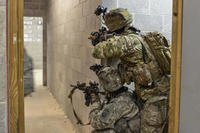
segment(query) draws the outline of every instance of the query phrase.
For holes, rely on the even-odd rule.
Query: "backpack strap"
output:
[[[147,61],[148,56],[147,51],[143,43],[140,41],[142,46],[142,50],[143,60],[145,64],[149,63]]]

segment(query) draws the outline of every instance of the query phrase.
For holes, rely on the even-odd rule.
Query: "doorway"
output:
[[[10,18],[15,18],[16,21],[19,22],[18,25],[12,21],[11,20],[9,24],[11,40],[10,41],[13,45],[9,46],[9,51],[13,51],[15,53],[10,52],[10,56],[9,57],[13,63],[15,67],[13,71],[14,74],[10,73],[10,81],[15,81],[16,79],[16,82],[11,82],[11,85],[8,92],[11,93],[15,92],[16,94],[14,98],[13,95],[9,96],[9,123],[11,123],[9,126],[11,133],[24,133],[23,129],[24,127],[24,123],[23,119],[24,115],[23,108],[24,110],[23,103],[24,99],[23,88],[23,80],[22,82],[23,77],[22,75],[23,70],[23,66],[19,64],[22,63],[24,57],[22,56],[23,54],[23,41],[19,41],[23,39],[23,34],[22,36],[23,30],[22,26],[23,8],[23,1],[20,1],[16,2],[15,0],[11,0],[10,5],[10,14],[11,12]],[[177,133],[178,131],[179,108],[180,76],[180,70],[181,38],[181,32],[179,32],[183,29],[181,28],[182,20],[182,0],[174,0],[173,23],[174,23],[173,32],[173,43],[177,44],[178,45],[173,45],[173,58],[172,65],[177,67],[173,67],[172,73],[172,81],[171,102],[170,106],[172,107],[170,111],[171,116],[170,121],[170,132]],[[16,43],[16,40],[20,40],[18,41]],[[15,45],[15,44],[19,44],[20,45]],[[17,56],[17,60],[16,62],[16,58]],[[10,69],[12,68],[10,65]],[[13,27],[15,28],[10,28]]]
[[[43,82],[43,18],[41,17],[24,17],[24,90],[25,96],[30,95],[33,91],[34,93],[34,89],[40,86],[42,86]]]
[[[42,17],[26,17],[25,15],[24,20],[24,86],[25,118],[25,133],[53,133],[57,132],[61,133],[65,133],[67,129],[73,131],[73,127],[69,121],[68,122],[63,112],[60,108],[56,101],[51,94],[48,89],[44,84],[43,77],[46,77],[42,74],[45,74],[44,69],[45,52],[46,50],[43,43],[44,33],[44,22]]]

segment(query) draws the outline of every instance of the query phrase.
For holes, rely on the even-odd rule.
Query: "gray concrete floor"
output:
[[[56,101],[48,90],[47,88],[43,87],[39,86],[41,87],[37,87],[33,93],[25,98],[25,126],[26,130],[25,133],[75,133],[74,127],[73,126],[70,121],[64,114],[62,110],[59,106]]]

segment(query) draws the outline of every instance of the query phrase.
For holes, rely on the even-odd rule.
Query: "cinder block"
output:
[[[57,39],[57,43],[59,44],[63,42],[64,38],[64,24],[60,24],[56,29]]]
[[[125,8],[127,8],[130,12],[137,13],[142,13],[147,14],[149,11],[149,0],[118,0],[118,7]]]
[[[86,19],[87,23],[87,29],[92,30],[97,30],[95,29],[96,27],[96,16],[92,14],[92,15],[87,16],[87,21]]]
[[[133,15],[135,16],[134,26],[138,28],[143,31],[162,31],[162,16],[152,15],[137,14]]]
[[[69,87],[69,85],[72,84],[72,83],[77,81],[78,80],[74,81],[73,80],[73,72],[71,68],[72,67],[65,67],[67,68],[64,73],[66,76],[66,81],[67,79],[66,83],[70,83],[70,84],[66,85],[67,86]],[[70,61],[69,63],[71,63]]]
[[[71,83],[76,84],[77,81],[83,81],[85,80],[81,79],[82,75],[82,73],[72,69],[72,80],[73,82]]]
[[[75,8],[76,12],[76,19],[80,19],[83,15],[83,4],[80,4]]]
[[[0,121],[0,133],[6,133],[6,130],[5,121]]]
[[[0,6],[0,45],[5,45],[6,35],[6,10],[5,6]]]
[[[0,22],[1,24],[5,22],[6,18],[5,20],[6,14],[6,7],[4,6],[0,6]]]
[[[167,15],[172,14],[172,0],[150,0],[150,14],[155,15],[164,15],[169,14]]]
[[[6,107],[5,103],[0,103],[0,115],[1,113],[0,117],[0,121],[5,121],[6,115]]]
[[[163,18],[163,30],[161,31],[166,32],[171,32],[172,30],[172,15],[164,15]]]
[[[86,1],[87,0],[79,0],[80,3],[82,3]]]
[[[117,0],[102,0],[102,4],[103,6],[108,8],[108,10],[115,8],[117,8]]]
[[[1,75],[0,76],[0,102],[3,101],[7,100],[6,99],[7,90],[6,83],[7,85],[6,71],[6,64],[4,61],[4,64],[0,64],[1,69],[0,70]]]
[[[85,29],[87,25],[87,19],[86,18],[88,17],[82,17],[81,19],[80,17],[79,24],[80,29],[78,30],[82,31],[85,31]]]
[[[82,64],[82,60],[79,58],[73,58],[72,63],[71,61],[72,65],[71,63],[71,68],[76,71],[81,73]]]
[[[93,15],[98,5],[102,5],[103,1],[102,3],[102,0],[90,0],[91,4],[91,8]]]
[[[65,19],[66,15],[65,12],[61,12],[57,17],[59,18],[56,18],[60,21],[58,21],[58,25],[61,25],[65,23],[66,19],[66,17]]]
[[[72,6],[74,7],[78,5],[79,4],[79,0],[73,0],[73,2]]]
[[[87,1],[83,3],[83,16],[87,16],[91,14],[92,14],[91,4],[90,0],[87,0]]]
[[[63,46],[63,50],[64,56],[68,56],[69,55],[69,51],[71,51],[69,46],[71,45],[66,44]]]
[[[73,21],[72,28],[74,29],[72,29],[76,34],[76,35],[80,32],[80,28],[79,21],[78,17],[74,20]]]
[[[1,72],[0,79],[0,102],[3,101],[5,101],[6,97],[7,88],[6,87],[6,82],[7,84],[6,79],[7,81],[6,74],[6,25],[5,27],[6,21],[6,10],[5,6],[0,6],[0,74]]]
[[[0,6],[5,6],[6,4],[6,0],[0,0]]]

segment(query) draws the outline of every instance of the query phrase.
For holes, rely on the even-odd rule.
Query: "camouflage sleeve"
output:
[[[136,35],[132,34],[128,35],[120,36],[115,36],[111,38],[110,37],[107,41],[101,42],[94,47],[93,54],[94,58],[101,59],[109,58],[113,57],[117,57],[119,58],[123,56],[125,56],[130,53],[129,52],[133,53],[133,52],[138,52],[138,49],[141,53],[141,44],[139,40]],[[138,53],[135,53],[136,54]]]
[[[135,116],[138,112],[138,108],[131,98],[127,96],[121,96],[117,98],[116,98],[111,101],[111,103],[104,105],[104,106],[101,110],[99,109],[94,109],[90,114],[90,120],[92,127],[96,129],[100,129],[113,128],[115,123],[121,118],[124,116],[125,117],[131,117],[131,118]]]
[[[113,57],[120,57],[122,54],[122,45],[118,43],[118,40],[121,38],[119,37],[113,37],[111,38],[106,41],[101,42],[94,47],[93,56],[98,59],[103,59]]]

